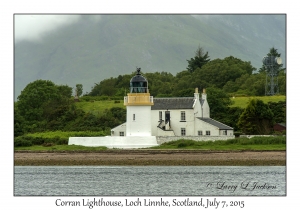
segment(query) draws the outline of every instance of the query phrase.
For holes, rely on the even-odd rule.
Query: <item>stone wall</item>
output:
[[[276,135],[240,135],[240,137],[246,137],[250,139],[250,138],[257,137],[265,137],[278,136]]]
[[[158,144],[162,144],[166,142],[174,141],[182,139],[198,141],[210,141],[210,140],[214,141],[219,140],[224,140],[233,139],[235,138],[234,134],[233,136],[156,136],[156,139]]]

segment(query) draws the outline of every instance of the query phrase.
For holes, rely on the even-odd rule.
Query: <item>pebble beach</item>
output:
[[[210,151],[188,150],[127,150],[111,150],[92,152],[43,152],[21,151],[15,151],[14,156],[14,166],[63,166],[88,165],[119,165],[146,166],[150,165],[163,166],[214,166],[220,165],[227,166],[286,166],[286,151]]]

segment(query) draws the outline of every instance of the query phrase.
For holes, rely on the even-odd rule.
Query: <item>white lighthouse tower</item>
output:
[[[151,107],[153,104],[153,96],[150,96],[147,79],[141,75],[140,71],[141,69],[137,67],[137,72],[135,76],[130,80],[130,92],[124,98],[124,104],[127,110],[126,131],[126,136],[151,136]]]

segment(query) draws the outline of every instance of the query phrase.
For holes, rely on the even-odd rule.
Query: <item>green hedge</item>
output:
[[[171,146],[179,148],[181,148],[193,146],[198,147],[196,146],[211,145],[228,145],[232,144],[239,145],[267,145],[274,144],[272,145],[279,144],[286,144],[286,137],[284,136],[275,136],[273,137],[256,137],[250,138],[250,139],[245,137],[241,138],[236,138],[227,140],[207,141],[199,141],[189,140],[179,139],[181,140],[167,142],[162,144],[164,146]]]
[[[68,138],[65,137],[61,138],[57,136],[58,137],[46,138],[41,137],[25,136],[19,136],[14,139],[14,145],[15,147],[24,146],[41,145],[67,145],[68,143]]]
[[[22,146],[43,145],[67,145],[69,137],[87,137],[100,136],[104,136],[104,132],[103,131],[95,132],[90,131],[70,132],[57,131],[53,131],[51,132],[45,132],[37,133],[25,134],[25,135],[14,138],[14,146],[17,147]]]

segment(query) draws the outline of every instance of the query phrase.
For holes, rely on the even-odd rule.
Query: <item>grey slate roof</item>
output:
[[[175,109],[193,109],[194,97],[183,97],[177,98],[173,97],[175,98],[154,98],[154,104],[155,105],[151,106],[151,110],[165,110],[170,109],[168,110]]]
[[[202,118],[198,117],[198,119],[210,124],[217,127],[222,130],[233,130],[233,128],[226,125],[210,118]]]

